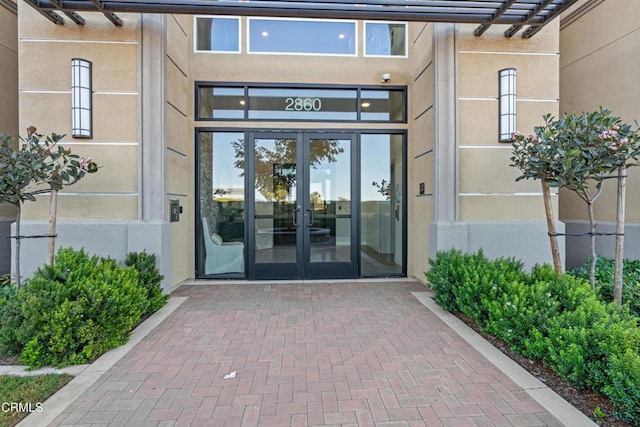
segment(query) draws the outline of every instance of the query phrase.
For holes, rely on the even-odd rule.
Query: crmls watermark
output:
[[[34,404],[30,402],[3,402],[0,406],[0,410],[4,413],[15,412],[19,412],[23,413],[27,412],[30,413],[34,412],[38,412],[38,413],[43,411],[43,405],[40,401]]]

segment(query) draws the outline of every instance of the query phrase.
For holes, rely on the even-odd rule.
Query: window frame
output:
[[[194,53],[217,54],[233,54],[237,55],[242,53],[242,47],[243,43],[242,36],[242,20],[240,16],[212,15],[195,15],[193,21],[193,32],[194,36],[193,41],[193,45]],[[198,49],[198,32],[197,23],[199,18],[204,18],[213,20],[217,18],[221,19],[225,19],[234,20],[238,23],[238,43],[236,51],[213,50],[202,50]]]
[[[304,18],[294,18],[272,17],[247,17],[246,22],[246,53],[252,55],[276,55],[299,56],[311,56],[334,57],[358,57],[359,53],[358,47],[359,43],[359,37],[358,20],[352,20],[328,19]],[[354,27],[354,54],[323,53],[309,53],[287,52],[275,52],[271,51],[267,52],[257,52],[251,51],[251,39],[250,35],[251,29],[251,22],[255,20],[271,21],[324,22],[352,23]]]
[[[345,123],[377,123],[408,124],[408,86],[373,85],[339,85],[317,84],[296,84],[252,83],[219,82],[213,81],[194,81],[194,88],[195,92],[194,101],[194,121],[199,122],[217,121],[232,122],[244,121],[251,122],[304,122]],[[357,110],[356,119],[349,120],[339,119],[282,118],[249,118],[249,101],[248,92],[250,88],[281,89],[323,89],[334,90],[338,89],[357,90],[356,102]],[[224,118],[202,117],[199,112],[200,98],[200,89],[204,87],[223,87],[244,88],[244,118]],[[375,91],[400,91],[402,94],[402,116],[400,120],[380,119],[375,120],[367,119],[361,119],[362,109],[362,92],[370,90]]]

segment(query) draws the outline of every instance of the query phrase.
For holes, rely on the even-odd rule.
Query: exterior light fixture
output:
[[[499,71],[499,142],[513,142],[513,135],[516,130],[516,75],[517,73],[515,68],[506,68]]]
[[[77,58],[73,58],[71,62],[71,80],[72,108],[72,136],[75,138],[92,138],[92,62],[84,59]]]

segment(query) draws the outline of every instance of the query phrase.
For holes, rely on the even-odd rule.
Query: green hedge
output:
[[[486,331],[502,338],[516,351],[530,357],[539,359],[557,372],[566,380],[578,388],[588,388],[604,394],[610,398],[616,410],[616,416],[631,422],[640,423],[640,319],[631,314],[627,307],[620,309],[604,301],[592,291],[586,280],[568,274],[558,275],[548,266],[536,266],[529,274],[524,272],[522,263],[510,258],[488,260],[481,251],[468,255],[454,250],[438,253],[435,260],[429,260],[431,268],[426,274],[430,285],[436,294],[435,300],[447,310],[463,312],[482,324]]]
[[[623,291],[622,300],[636,316],[640,316],[640,261],[636,260],[624,260],[623,265]],[[601,257],[597,257],[596,262],[596,270],[595,279],[596,289],[599,295],[606,301],[613,301],[613,296],[615,265],[614,261]],[[584,266],[568,272],[570,274],[588,280],[589,274],[590,260]]]
[[[20,355],[20,361],[32,367],[49,366],[61,366],[91,362],[105,352],[126,342],[130,332],[144,314],[157,310],[166,300],[158,284],[162,278],[151,265],[151,260],[155,266],[155,257],[144,254],[130,254],[132,267],[122,267],[111,259],[87,255],[83,250],[77,251],[66,247],[58,252],[53,266],[44,266],[37,270],[31,278],[0,307],[0,351],[6,355]]]

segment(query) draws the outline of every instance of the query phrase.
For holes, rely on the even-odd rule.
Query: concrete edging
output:
[[[432,298],[434,294],[430,292],[412,292],[414,297],[450,327],[466,341],[539,403],[548,411],[567,427],[597,427],[597,424],[528,372],[514,361],[492,345],[455,316],[438,306]]]
[[[17,426],[26,427],[39,427],[47,425],[60,415],[67,407],[86,391],[107,371],[183,303],[189,298],[187,297],[170,297],[166,305],[148,318],[133,331],[128,342],[121,346],[107,352],[90,365],[83,365],[77,376],[43,403],[42,412],[33,412],[21,421]],[[47,368],[48,373],[63,373],[63,370],[58,370]]]

